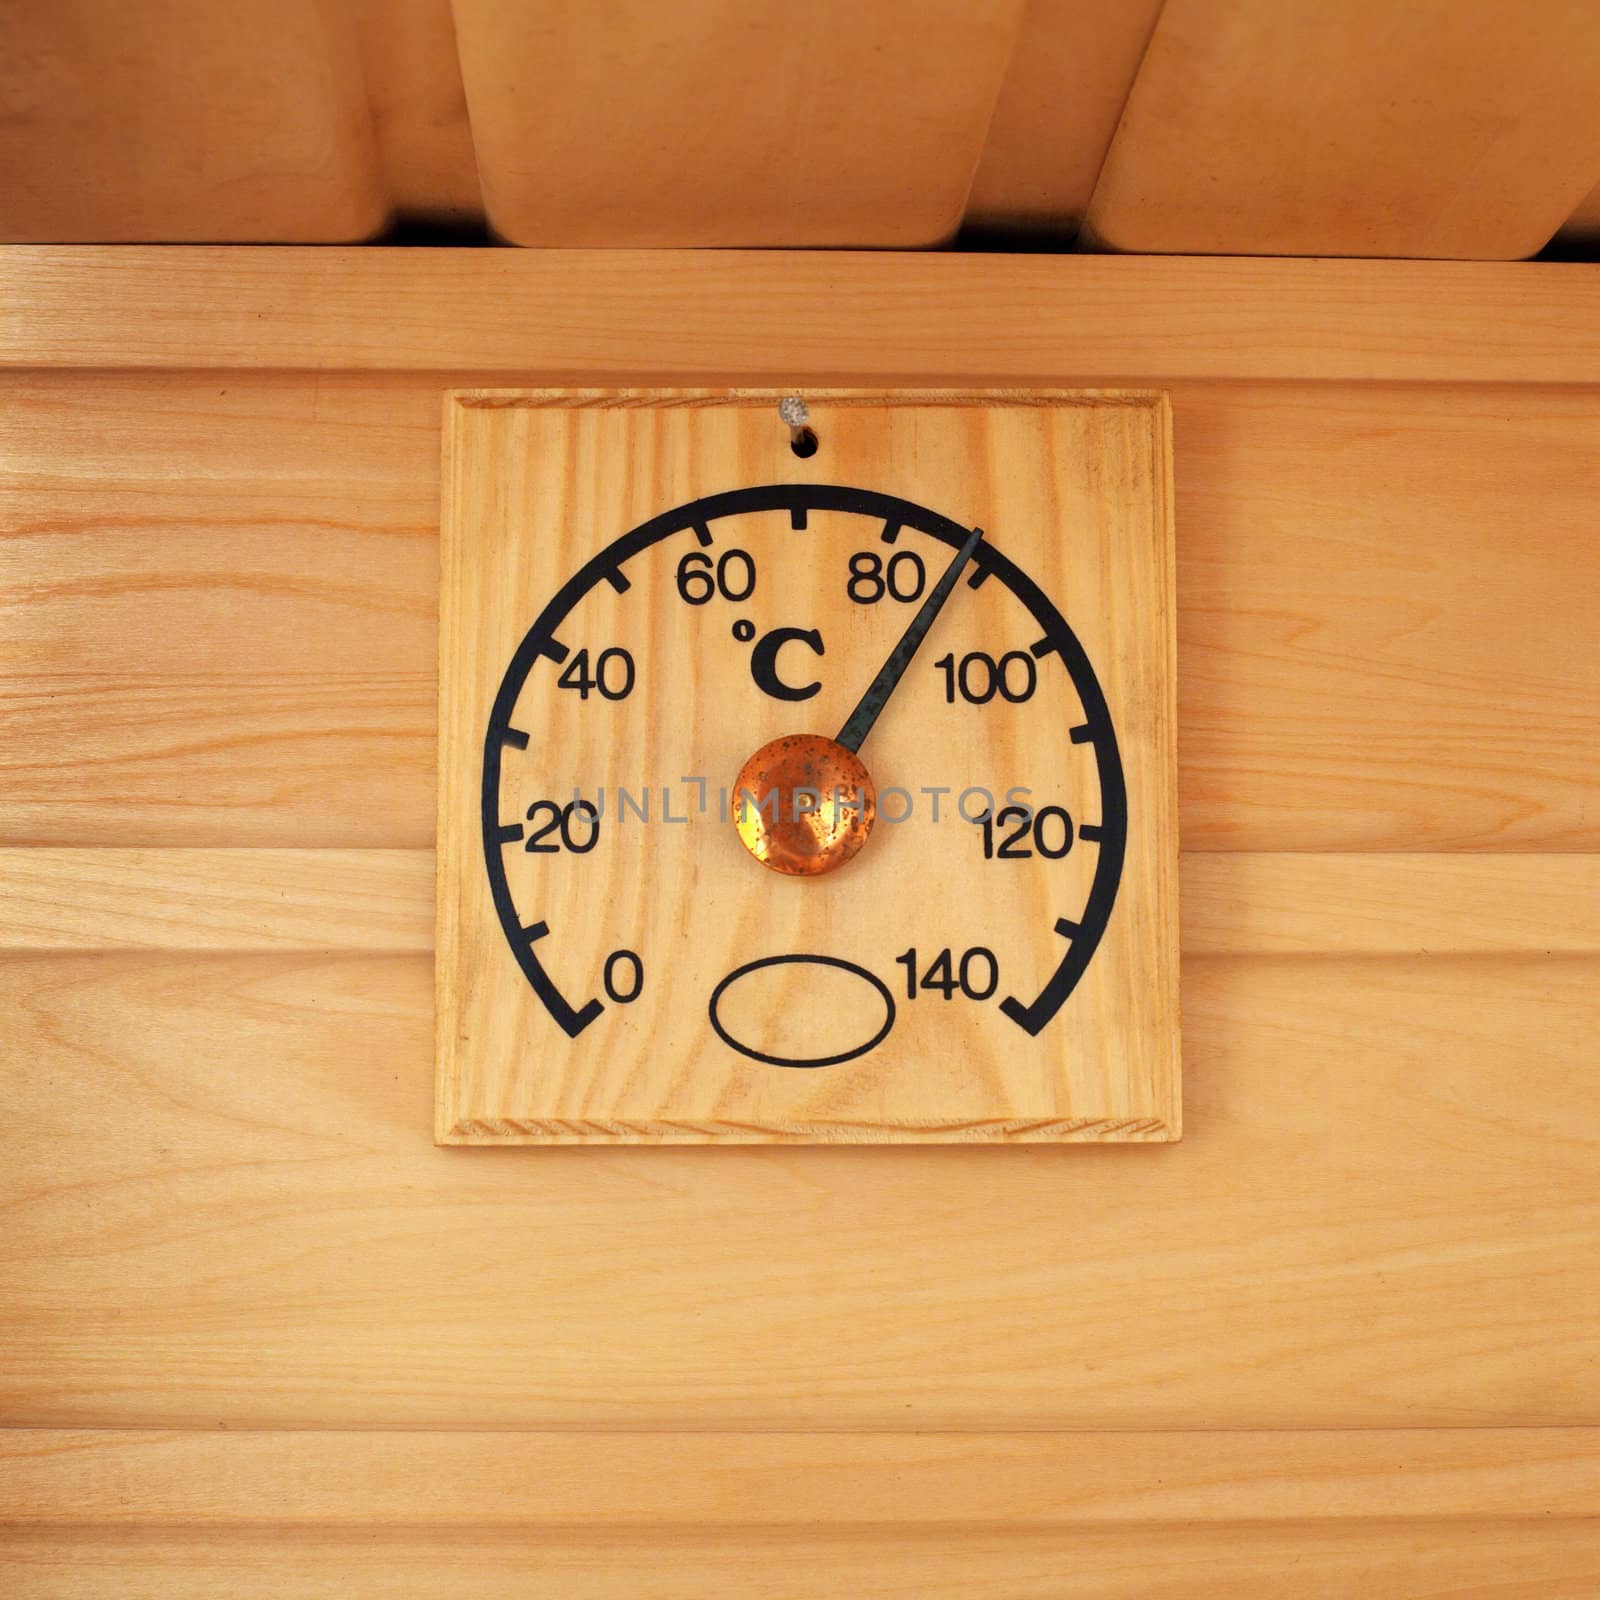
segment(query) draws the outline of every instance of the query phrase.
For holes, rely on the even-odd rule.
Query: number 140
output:
[[[998,985],[998,966],[994,953],[985,947],[972,947],[956,958],[948,947],[940,951],[918,977],[918,951],[913,947],[894,959],[906,969],[906,989],[908,998],[915,999],[920,992],[936,992],[949,1001],[959,992],[967,999],[981,1001],[992,997]]]

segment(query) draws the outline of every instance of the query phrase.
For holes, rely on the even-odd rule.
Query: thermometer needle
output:
[[[974,528],[876,676],[835,741],[816,734],[789,735],[769,742],[748,759],[737,778],[735,826],[750,855],[771,869],[790,876],[817,877],[839,868],[860,850],[872,828],[876,813],[875,787],[857,753],[942,608],[984,533]]]
[[[964,567],[983,537],[983,528],[974,528],[904,633],[837,736],[837,743],[852,752],[858,752],[951,593]]]

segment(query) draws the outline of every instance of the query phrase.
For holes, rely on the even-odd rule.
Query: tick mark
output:
[[[496,842],[502,846],[519,841],[524,837],[524,830],[521,823],[502,824],[498,829],[496,835]]]
[[[969,588],[977,589],[990,577],[990,567],[979,558],[975,551],[973,561],[973,569],[967,580]]]
[[[1073,726],[1069,732],[1069,738],[1073,744],[1083,744],[1091,742],[1094,736],[1094,730],[1088,723]]]
[[[713,539],[708,527],[703,521],[697,521],[692,524],[692,529],[700,545],[704,547],[713,544]]]
[[[502,743],[522,751],[527,748],[531,738],[527,732],[508,726],[500,728],[499,737]]]
[[[1102,824],[1086,823],[1080,825],[1078,829],[1078,837],[1089,842],[1101,842],[1104,837],[1104,830]]]
[[[1058,918],[1055,924],[1055,932],[1070,941],[1081,931],[1079,923],[1065,918]]]
[[[896,541],[902,526],[900,522],[891,520],[886,522],[880,537],[882,542],[893,545]]]
[[[808,509],[802,505],[791,505],[790,510],[791,526],[792,530],[803,530],[807,528]]]
[[[543,921],[539,921],[521,929],[521,935],[524,941],[530,945],[546,936],[549,931],[547,924]]]
[[[569,652],[566,646],[553,638],[547,638],[539,642],[535,654],[547,657],[558,663],[565,660]]]
[[[1045,637],[1028,647],[1031,654],[1036,658],[1040,658],[1055,651],[1056,647],[1054,643],[1049,637]]]
[[[631,586],[630,580],[618,569],[614,568],[606,571],[604,575],[607,581],[618,594],[626,593]]]

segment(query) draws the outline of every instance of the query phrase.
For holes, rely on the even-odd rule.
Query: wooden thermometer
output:
[[[1179,1135],[1173,569],[1168,408],[1163,396],[1125,393],[808,393],[806,421],[781,392],[457,392],[446,402],[441,596],[437,1139],[454,1144],[1175,1140]]]

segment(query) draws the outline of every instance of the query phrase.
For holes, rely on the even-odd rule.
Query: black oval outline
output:
[[[760,1063],[786,1068],[807,1070],[840,1064],[866,1054],[882,1043],[892,1029],[896,1018],[895,1002],[886,984],[867,968],[835,956],[802,954],[789,954],[765,957],[746,964],[725,975],[712,992],[708,1006],[710,1025],[722,1041],[737,1052]],[[738,1042],[721,1024],[717,1009],[719,998],[736,980],[762,968],[786,964],[812,964],[839,968],[866,979],[878,992],[886,1007],[886,1017],[881,1030],[866,1043],[848,1052],[824,1058],[801,1060],[777,1057],[750,1048]]]
[[[483,846],[491,893],[508,946],[548,1013],[569,1037],[575,1037],[605,1009],[597,997],[574,1009],[551,981],[520,923],[500,853],[498,812],[502,743],[512,735],[510,717],[535,660],[545,653],[566,616],[591,587],[636,554],[677,533],[694,530],[698,539],[719,518],[773,510],[836,511],[879,519],[887,526],[907,527],[959,549],[972,530],[933,510],[881,491],[831,484],[776,483],[718,492],[664,511],[624,534],[592,556],[552,597],[522,640],[503,676],[486,728],[480,807]],[[1087,740],[1095,750],[1102,800],[1098,862],[1083,912],[1074,924],[1059,920],[1055,930],[1068,938],[1068,948],[1055,971],[1030,1004],[1007,995],[998,1010],[1031,1036],[1039,1035],[1071,995],[1102,940],[1117,896],[1126,852],[1128,825],[1126,782],[1109,707],[1086,651],[1055,605],[1023,570],[985,537],[971,557],[979,572],[993,572],[1038,621],[1050,649],[1060,655],[1084,709]]]

